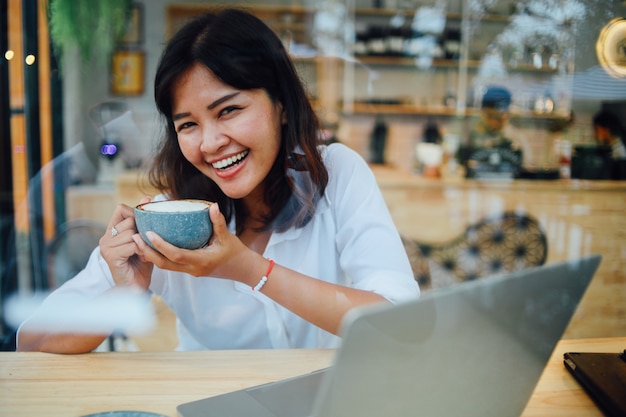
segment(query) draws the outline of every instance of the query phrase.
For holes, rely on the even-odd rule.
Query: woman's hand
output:
[[[118,286],[134,286],[147,290],[150,284],[153,265],[142,257],[140,249],[133,238],[137,233],[133,208],[121,203],[116,209],[108,225],[106,233],[100,240],[100,252],[110,268],[113,278]],[[148,197],[142,199],[140,203],[150,202]]]
[[[250,249],[236,236],[229,231],[224,217],[221,213],[217,204],[212,204],[210,208],[210,216],[213,226],[213,234],[207,246],[194,250],[181,249],[168,243],[154,232],[148,232],[147,235],[158,252],[154,250],[144,242],[138,233],[133,236],[135,243],[139,248],[143,259],[152,263],[162,269],[184,272],[197,277],[204,276],[209,276],[234,280],[243,282],[249,275],[250,268],[267,262],[261,256]]]

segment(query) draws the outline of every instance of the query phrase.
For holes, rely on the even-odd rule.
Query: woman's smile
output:
[[[246,158],[249,153],[249,149],[233,156],[228,157],[210,164],[216,169],[222,171],[228,170],[237,165],[244,159]]]
[[[254,192],[263,193],[264,180],[274,164],[280,148],[283,117],[282,105],[278,102],[274,102],[264,89],[238,89],[226,84],[219,79],[206,67],[196,64],[179,77],[173,90],[173,119],[178,138],[178,143],[185,158],[199,170],[214,181],[227,196],[234,199],[246,198]]]
[[[236,175],[245,167],[246,161],[245,161],[250,152],[251,151],[247,150],[236,154],[236,155],[221,159],[221,160],[211,163],[211,165],[214,169],[215,174],[222,179],[226,179],[234,177]]]

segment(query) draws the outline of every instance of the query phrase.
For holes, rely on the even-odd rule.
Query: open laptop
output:
[[[600,262],[600,256],[596,255],[573,261],[550,264],[510,274],[486,278],[424,293],[421,299],[395,305],[376,305],[355,309],[346,316],[342,328],[342,346],[337,350],[332,367],[313,373],[179,405],[177,411],[181,417],[219,416],[238,417],[344,417],[390,417],[415,415],[432,416],[518,416],[523,410],[555,345],[563,333]]]

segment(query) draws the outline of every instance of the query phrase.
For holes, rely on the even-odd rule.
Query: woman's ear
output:
[[[284,108],[281,103],[281,123],[284,125],[288,124],[287,123],[287,117],[286,112]]]

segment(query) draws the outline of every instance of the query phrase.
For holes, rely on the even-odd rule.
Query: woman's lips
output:
[[[249,154],[249,150],[245,150],[237,154],[223,159],[212,163],[211,164],[215,169],[219,170],[223,170],[228,169],[232,166],[237,164],[243,160]]]
[[[230,157],[221,160],[216,162],[211,163],[211,165],[214,169],[214,171],[218,177],[226,179],[235,175],[245,166],[245,162],[246,158],[249,154],[249,150],[246,150]]]

